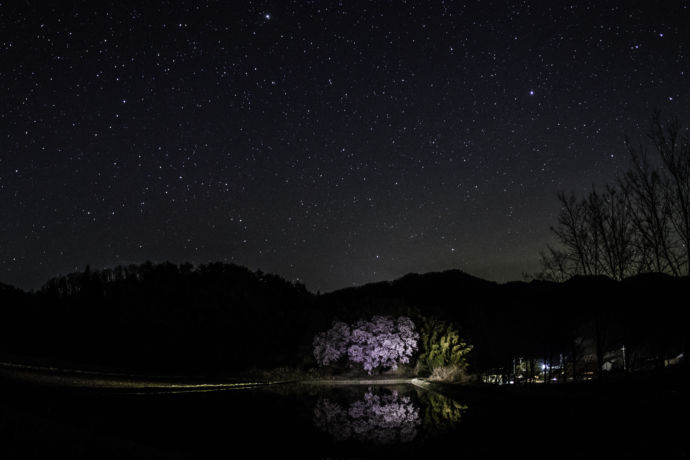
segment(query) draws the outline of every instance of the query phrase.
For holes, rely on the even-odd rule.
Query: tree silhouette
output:
[[[541,254],[542,269],[539,278],[562,281],[576,275],[605,275],[618,280],[634,274],[648,272],[670,273],[675,276],[687,274],[690,257],[690,143],[686,134],[681,136],[681,127],[677,118],[664,123],[658,111],[653,114],[647,136],[657,154],[655,160],[650,157],[647,145],[634,146],[630,139],[625,140],[632,166],[613,185],[607,184],[601,193],[594,188],[586,196],[579,198],[573,193],[558,192],[557,197],[561,206],[556,225],[551,228],[558,242],[557,246],[548,246]]]

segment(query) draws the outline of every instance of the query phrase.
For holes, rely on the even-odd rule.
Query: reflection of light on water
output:
[[[435,392],[427,392],[425,395],[425,408],[423,418],[425,428],[429,430],[437,433],[448,430],[461,420],[462,416],[467,409],[467,405],[462,404],[452,399]]]
[[[336,440],[341,441],[352,439],[380,444],[386,444],[411,441],[417,436],[418,428],[421,424],[419,410],[408,397],[399,396],[397,392],[386,395],[377,395],[368,390],[363,398],[350,404],[347,409],[341,405],[326,398],[322,398],[317,401],[314,411],[314,422],[317,427],[331,434]]]
[[[390,444],[398,442],[411,442],[422,432],[426,435],[436,435],[451,429],[460,421],[468,407],[434,391],[422,391],[415,403],[409,396],[401,396],[395,391],[376,395],[370,387],[362,398],[348,404],[341,404],[327,398],[318,399],[314,409],[314,423],[316,427],[330,434],[336,441],[354,440],[379,444]]]

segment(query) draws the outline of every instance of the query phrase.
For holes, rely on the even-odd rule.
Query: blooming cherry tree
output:
[[[349,326],[342,322],[333,322],[332,327],[326,331],[318,334],[314,337],[313,344],[313,350],[316,361],[319,365],[324,366],[337,361],[346,354],[348,345],[350,340],[351,332]]]
[[[314,340],[314,355],[319,365],[327,365],[336,361],[346,354],[351,362],[360,363],[370,376],[373,370],[379,367],[396,369],[400,363],[408,363],[413,353],[417,350],[419,335],[416,331],[413,321],[407,317],[400,317],[396,319],[389,316],[374,316],[370,321],[360,320],[351,327],[341,322],[334,322],[332,327],[327,331],[317,334]]]

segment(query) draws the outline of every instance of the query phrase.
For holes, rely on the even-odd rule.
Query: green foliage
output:
[[[419,362],[432,373],[435,369],[451,367],[462,369],[467,368],[467,362],[466,357],[473,347],[461,338],[459,331],[453,323],[432,318],[424,320],[421,330],[422,353],[419,357]]]
[[[460,403],[454,400],[434,391],[427,391],[424,396],[427,402],[424,415],[424,423],[427,427],[437,431],[441,431],[450,428],[461,420],[463,413],[467,410],[468,406]]]

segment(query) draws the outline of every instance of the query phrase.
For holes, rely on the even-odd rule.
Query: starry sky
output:
[[[508,281],[537,270],[539,252],[552,238],[549,228],[558,214],[557,190],[583,191],[612,179],[628,166],[623,136],[639,139],[654,109],[690,121],[690,2],[582,1],[578,2],[306,1],[49,2],[0,0],[0,281],[28,289],[37,288],[52,276],[73,271],[149,261],[234,263],[304,282],[311,291],[325,291],[422,272],[456,268],[490,280]]]

